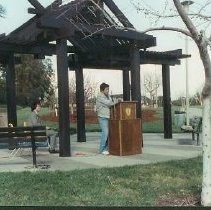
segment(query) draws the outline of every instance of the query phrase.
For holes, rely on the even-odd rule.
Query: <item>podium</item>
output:
[[[138,154],[142,153],[142,142],[141,123],[141,119],[136,118],[136,103],[138,102],[130,101],[123,101],[125,102],[120,102],[115,105],[111,107],[110,111],[109,132],[109,154],[113,155],[122,156]]]

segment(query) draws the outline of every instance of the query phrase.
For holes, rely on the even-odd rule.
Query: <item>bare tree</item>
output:
[[[90,75],[86,74],[84,76],[84,97],[85,103],[89,103],[90,99],[91,99],[95,97],[98,86],[98,83],[94,81],[94,80]],[[74,76],[70,78],[69,87],[69,100],[72,105],[76,103],[76,83],[75,78]]]
[[[211,16],[206,15],[206,8],[211,5],[211,1],[206,1],[196,13],[191,13],[190,16],[187,13],[179,0],[173,0],[174,5],[176,9],[177,13],[171,16],[174,17],[179,16],[186,26],[188,30],[180,29],[182,28],[166,27],[164,26],[151,28],[145,31],[146,32],[160,30],[169,30],[181,33],[192,38],[196,44],[198,48],[201,60],[203,64],[205,75],[205,81],[204,86],[202,91],[203,109],[203,126],[202,131],[203,153],[203,175],[202,186],[201,201],[202,205],[207,206],[211,206],[211,145],[211,119],[210,115],[211,111],[211,63],[209,54],[208,49],[211,45],[211,37],[206,36],[205,31],[210,24]],[[159,17],[157,12],[154,14],[157,18],[157,20],[164,17],[172,17],[164,12]],[[208,24],[201,30],[199,30],[199,21],[203,22],[203,24]],[[148,11],[149,15],[153,15],[149,10]],[[170,1],[166,1],[166,6]],[[138,4],[135,5],[138,6]]]
[[[146,92],[149,93],[151,102],[151,106],[154,107],[154,104],[157,108],[157,104],[158,90],[159,88],[161,83],[159,79],[158,75],[150,73],[146,73],[148,74],[144,74],[144,87]]]

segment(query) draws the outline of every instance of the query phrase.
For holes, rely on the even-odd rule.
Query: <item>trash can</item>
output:
[[[186,112],[182,111],[175,111],[174,114],[174,124],[176,127],[180,127],[185,124],[185,116]]]

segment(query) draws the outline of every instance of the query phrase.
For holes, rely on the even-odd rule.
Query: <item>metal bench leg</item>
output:
[[[32,149],[33,162],[33,166],[36,168],[37,167],[36,160],[36,150],[35,139],[32,135],[31,139]]]
[[[11,151],[10,156],[11,157],[13,157],[15,152],[16,152],[16,148],[15,148]]]
[[[193,131],[192,134],[192,140],[195,140],[195,135]]]
[[[197,133],[197,145],[199,145],[199,133]]]
[[[16,148],[16,150],[13,155],[12,157],[14,157],[19,153],[17,152],[21,151],[21,148]]]

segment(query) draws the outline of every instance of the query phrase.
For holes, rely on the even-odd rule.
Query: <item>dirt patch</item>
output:
[[[142,118],[143,122],[148,122],[155,121],[157,120],[156,115],[156,111],[154,110],[144,110],[142,113]],[[85,112],[85,122],[87,123],[94,124],[98,123],[96,112],[90,110]],[[41,117],[43,121],[49,121],[58,122],[58,116],[57,118],[54,112],[53,112],[48,115],[45,115]],[[77,121],[77,115],[75,111],[73,114],[70,114],[70,120],[72,123],[76,123]]]
[[[198,195],[185,195],[177,196],[169,194],[169,195],[160,196],[157,200],[156,202],[156,206],[200,206],[200,196]]]

